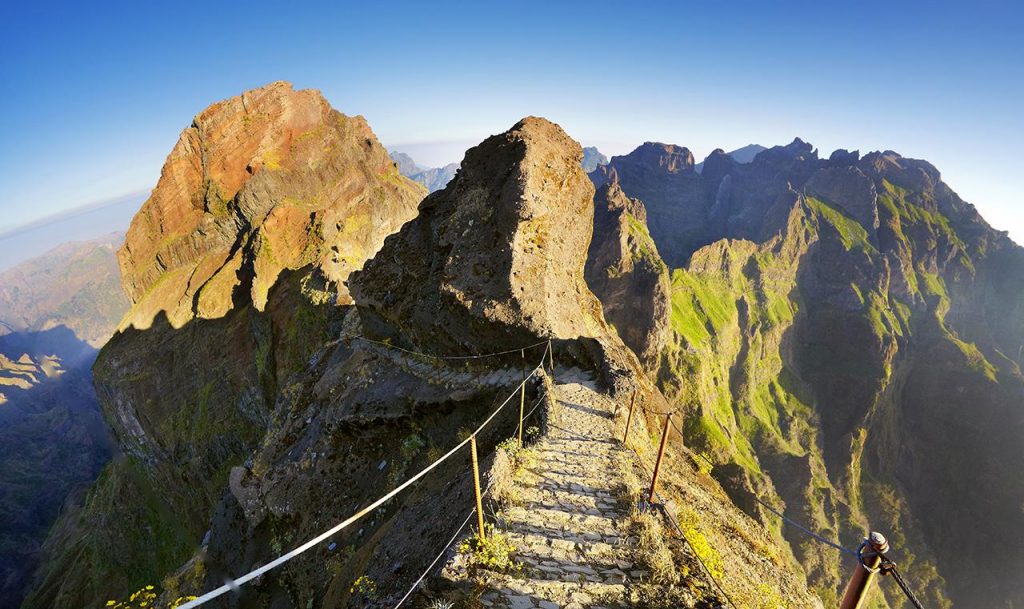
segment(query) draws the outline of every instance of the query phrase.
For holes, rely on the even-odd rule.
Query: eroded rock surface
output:
[[[586,278],[589,286],[602,303],[606,320],[613,325],[622,339],[637,355],[646,366],[652,366],[657,362],[668,335],[670,307],[670,292],[668,268],[661,259],[656,246],[648,231],[646,211],[641,201],[627,197],[616,181],[600,186],[595,195],[595,211],[594,234],[588,254],[586,269]]]
[[[425,191],[401,175],[362,117],[349,117],[333,110],[317,90],[293,90],[289,83],[277,82],[209,106],[184,130],[165,163],[158,184],[133,221],[119,255],[124,285],[135,306],[124,324],[147,328],[157,313],[165,311],[172,325],[178,326],[195,317],[215,318],[250,302],[260,311],[264,308],[269,290],[283,270],[311,266],[320,289],[329,284],[335,288],[339,299],[344,301],[348,293],[338,286],[379,248],[385,237],[411,218]]]
[[[595,337],[607,332],[600,305],[586,285],[583,274],[593,218],[593,188],[580,166],[581,148],[556,125],[532,116],[469,150],[458,175],[445,190],[430,195],[420,206],[420,215],[387,241],[377,256],[349,280],[354,301],[404,330],[418,344],[432,344],[457,353],[485,344],[523,345],[539,336],[557,338]]]

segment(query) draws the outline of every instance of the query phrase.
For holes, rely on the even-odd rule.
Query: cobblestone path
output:
[[[518,478],[522,501],[504,511],[499,527],[516,547],[515,559],[522,565],[521,571],[511,574],[485,573],[486,590],[479,599],[484,606],[511,609],[576,609],[626,606],[629,585],[648,579],[649,573],[633,563],[635,541],[624,528],[630,507],[618,501],[618,471],[615,461],[624,457],[620,443],[614,438],[611,417],[615,405],[610,398],[595,391],[592,382],[576,370],[558,374],[560,381],[555,387],[555,411],[550,413],[547,432],[533,447],[534,460]]]

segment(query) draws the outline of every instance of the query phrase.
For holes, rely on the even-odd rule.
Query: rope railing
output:
[[[510,350],[480,354],[449,356],[430,354],[401,347],[387,342],[373,339],[361,335],[351,337],[351,340],[360,340],[366,342],[383,346],[410,354],[429,359],[454,361],[480,359],[512,354],[517,353],[521,353],[528,349],[532,349],[542,345],[548,345],[550,341],[546,339],[542,341]]]
[[[505,399],[473,432],[442,456],[405,481],[400,485],[336,525],[288,552],[269,562],[246,573],[203,595],[180,606],[179,609],[191,609],[202,605],[232,590],[237,590],[240,586],[293,559],[345,529],[376,509],[389,501],[471,443],[475,444],[476,437],[512,400],[518,394],[524,391],[527,382],[543,369],[544,357],[542,357],[540,363],[525,375],[522,381]],[[549,355],[547,348],[543,356]]]

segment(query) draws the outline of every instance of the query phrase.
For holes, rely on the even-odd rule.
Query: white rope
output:
[[[532,370],[496,410],[469,436],[441,457],[399,486],[332,528],[272,561],[249,572],[179,607],[179,609],[191,609],[199,606],[232,590],[236,590],[240,586],[285,563],[331,537],[360,519],[367,514],[388,501],[421,478],[464,447],[475,436],[500,412],[543,365],[543,361]]]

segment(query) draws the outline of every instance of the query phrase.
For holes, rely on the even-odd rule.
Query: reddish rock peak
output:
[[[181,135],[166,161],[156,188],[133,220],[119,257],[124,287],[135,305],[125,322],[146,327],[155,315],[164,310],[176,326],[194,317],[219,317],[236,305],[251,302],[261,309],[268,290],[282,270],[313,266],[321,292],[330,293],[382,245],[383,239],[413,216],[424,189],[402,177],[362,117],[348,117],[332,109],[317,90],[294,90],[289,83],[277,82],[208,106]],[[343,288],[339,288],[341,298],[348,298]]]

